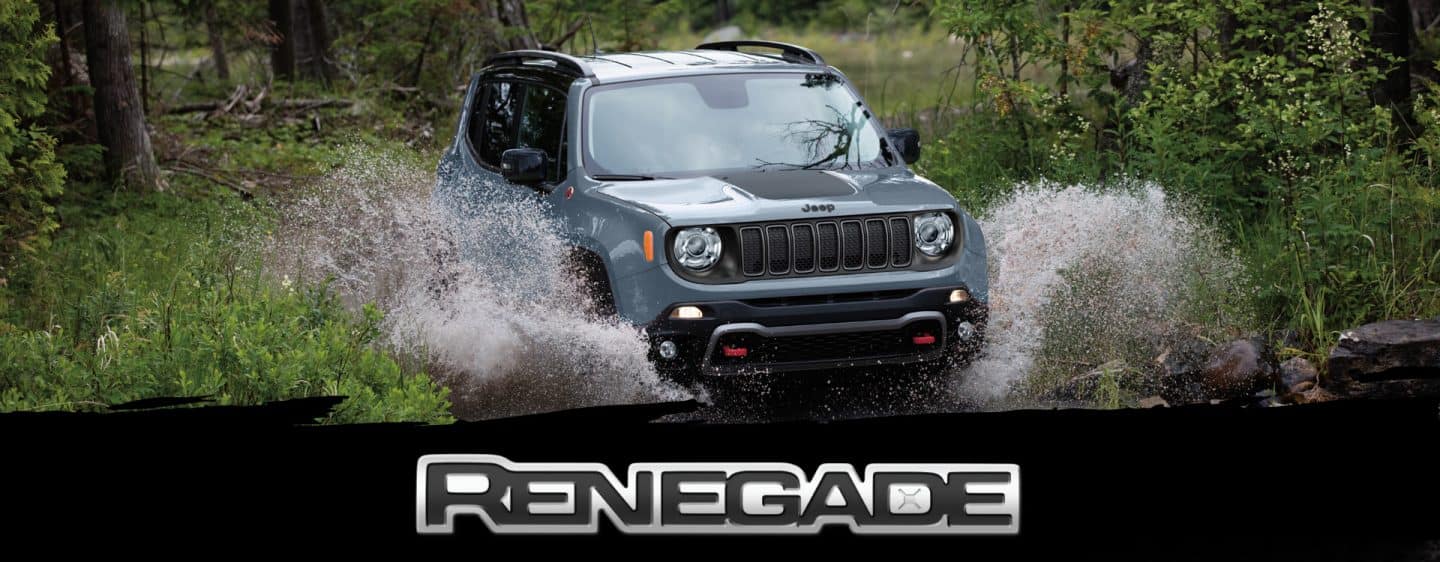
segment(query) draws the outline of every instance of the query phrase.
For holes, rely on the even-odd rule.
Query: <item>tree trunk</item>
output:
[[[77,82],[77,75],[71,56],[73,49],[77,48],[77,39],[72,37],[71,32],[81,18],[74,13],[74,5],[63,0],[55,0],[53,3],[59,54],[58,61],[59,67],[58,72],[51,73],[66,102],[66,118],[71,121],[78,121],[85,115],[86,109],[82,97],[74,87]]]
[[[306,11],[305,16],[308,45],[306,64],[306,74],[311,77],[320,79],[327,84],[334,78],[334,68],[330,54],[331,39],[328,29],[328,20],[323,0],[300,0]]]
[[[1073,9],[1068,3],[1062,8],[1061,21],[1061,42],[1062,50],[1059,63],[1060,69],[1060,75],[1058,83],[1059,93],[1062,98],[1068,96],[1068,85],[1070,81],[1069,63],[1070,53],[1070,45],[1071,25],[1069,13]]]
[[[1125,84],[1124,95],[1126,102],[1132,107],[1136,106],[1142,101],[1145,90],[1149,82],[1149,63],[1153,53],[1153,42],[1149,37],[1139,39],[1135,58],[1129,71],[1128,79]]]
[[[715,24],[718,25],[723,24],[731,20],[734,16],[730,0],[716,0],[715,7]]]
[[[1376,103],[1399,109],[1409,102],[1411,85],[1410,68],[1410,35],[1412,28],[1412,14],[1409,0],[1375,0],[1379,10],[1373,14],[1371,41],[1377,49],[1396,58],[1397,62],[1388,71],[1376,94]]]
[[[203,9],[203,13],[209,41],[212,52],[212,61],[214,62],[217,76],[221,81],[228,81],[230,77],[227,55],[223,36],[215,6],[215,0],[206,0]]]
[[[508,35],[508,48],[512,50],[539,49],[539,44],[530,29],[528,19],[524,9],[524,4],[519,0],[496,0],[497,14],[499,20],[507,30],[505,34]]]
[[[272,64],[276,78],[290,80],[299,78],[318,80],[328,83],[334,76],[334,70],[329,53],[330,39],[325,8],[322,0],[270,0],[269,7],[271,18],[282,40],[272,53]]]
[[[83,4],[87,58],[91,85],[94,91],[94,107],[99,139],[105,150],[106,173],[113,179],[118,179],[133,189],[158,190],[163,188],[139,98],[131,63],[131,53],[124,9],[119,0],[85,0]]]
[[[291,80],[295,75],[296,68],[295,47],[292,16],[292,2],[288,0],[269,0],[268,5],[269,17],[280,37],[279,42],[272,48],[271,57],[272,71],[274,78],[282,80]]]
[[[148,114],[148,100],[150,96],[149,61],[149,52],[148,19],[146,7],[149,3],[141,1],[139,5],[140,25],[140,88],[139,92],[142,112]]]

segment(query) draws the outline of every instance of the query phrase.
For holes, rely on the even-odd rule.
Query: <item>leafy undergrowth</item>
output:
[[[244,202],[220,181],[174,169],[186,161],[171,154],[170,193],[143,195],[110,194],[95,186],[75,186],[74,204],[62,205],[63,225],[50,248],[12,270],[0,289],[0,411],[104,410],[107,405],[154,397],[209,397],[219,404],[252,404],[297,397],[340,395],[348,397],[324,423],[407,421],[438,423],[451,421],[448,391],[424,373],[399,363],[376,343],[382,314],[370,306],[358,315],[344,308],[324,282],[303,284],[261,272],[259,248],[275,218],[267,208],[268,189],[255,190],[258,198]],[[235,183],[246,181],[291,184],[338,164],[344,143],[389,142],[354,127],[317,134],[299,121],[271,128],[252,128],[225,118],[213,123],[167,121],[169,134],[212,166],[202,172]]]

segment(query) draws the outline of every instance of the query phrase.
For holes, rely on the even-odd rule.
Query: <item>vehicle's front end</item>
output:
[[[837,71],[781,65],[773,70],[653,77],[588,89],[582,95],[579,165],[585,170],[584,205],[591,228],[612,228],[615,221],[595,217],[655,216],[641,241],[643,251],[609,249],[609,286],[617,313],[645,329],[652,359],[660,371],[678,377],[809,371],[881,365],[940,366],[969,357],[979,349],[988,313],[985,245],[979,226],[944,190],[905,167],[920,150],[913,131],[885,131]]]
[[[646,208],[666,221],[666,229],[653,236],[656,265],[612,282],[617,309],[645,326],[656,368],[682,379],[689,376],[810,371],[881,365],[907,365],[928,368],[967,358],[979,350],[988,313],[984,239],[977,224],[946,193],[904,170],[858,174],[805,171],[770,172],[764,183],[781,182],[791,187],[830,183],[850,194],[793,199],[758,186],[754,176],[672,181],[672,185],[618,185],[599,189],[601,195]],[[672,196],[678,191],[690,192],[689,203],[648,202],[638,190],[658,187]]]

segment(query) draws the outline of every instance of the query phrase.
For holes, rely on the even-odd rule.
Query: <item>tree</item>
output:
[[[229,67],[223,33],[215,5],[217,0],[204,0],[203,11],[203,16],[212,53],[212,57],[216,70],[216,76],[224,82],[230,79]]]
[[[34,124],[45,111],[47,97],[46,84],[51,70],[43,55],[57,39],[52,27],[38,27],[39,9],[31,2],[2,2],[0,6],[0,79],[4,92],[0,97],[0,280],[4,279],[4,269],[12,257],[28,249],[43,245],[47,234],[57,226],[50,201],[61,193],[65,169],[54,159],[55,139]]]
[[[328,16],[323,0],[270,0],[268,5],[271,19],[281,40],[272,53],[272,66],[275,77],[282,79],[316,79],[328,82],[334,77],[334,66],[330,54],[331,38],[328,28]]]
[[[122,182],[133,189],[160,191],[163,187],[154,155],[132,68],[131,50],[124,9],[119,0],[84,0],[83,7],[87,60],[94,97],[94,109],[99,138],[105,150],[105,166],[108,177]]]

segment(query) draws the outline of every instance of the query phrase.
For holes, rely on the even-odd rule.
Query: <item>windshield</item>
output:
[[[596,88],[588,94],[585,125],[586,169],[591,175],[674,177],[712,174],[721,171],[787,169],[850,169],[883,164],[880,137],[868,112],[837,75],[828,73],[794,74],[711,75],[640,81]]]

